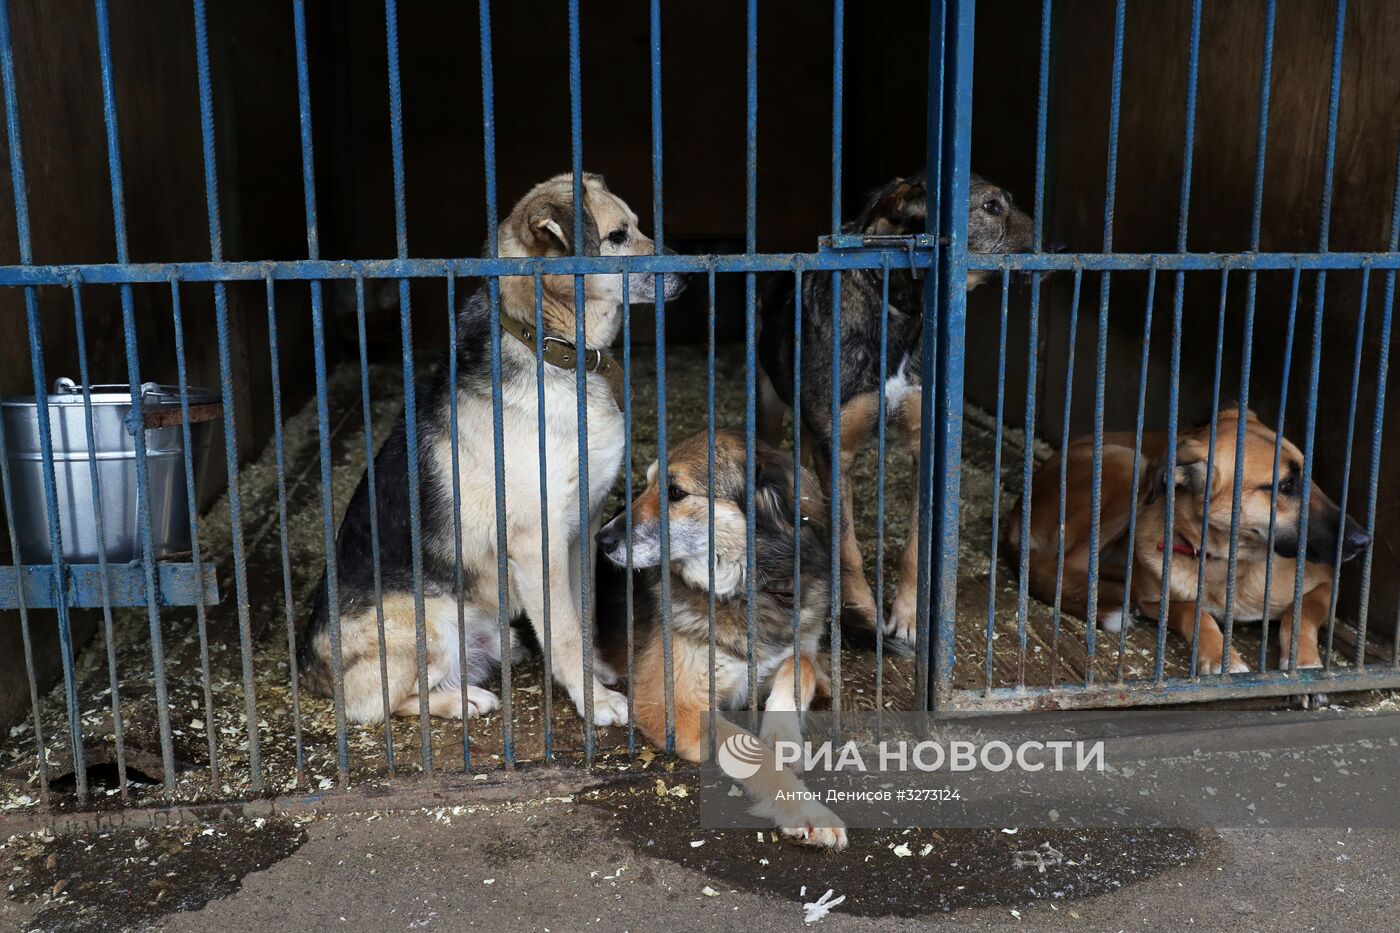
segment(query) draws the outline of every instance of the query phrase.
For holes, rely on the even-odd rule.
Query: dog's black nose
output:
[[[1342,553],[1343,560],[1347,560],[1360,554],[1372,543],[1372,536],[1360,527],[1347,522],[1352,526],[1348,528],[1343,540]]]
[[[596,541],[600,549],[606,552],[611,552],[615,551],[621,542],[621,533],[610,523],[600,529],[596,536]]]

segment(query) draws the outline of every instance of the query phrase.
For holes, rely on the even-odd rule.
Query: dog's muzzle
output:
[[[654,302],[657,298],[656,286],[657,275],[653,273],[634,273],[629,276],[629,291],[631,303]],[[665,272],[660,277],[662,284],[662,298],[668,300],[680,295],[684,290],[690,276],[689,272]],[[662,255],[680,255],[671,249],[665,248]]]
[[[1311,562],[1330,564],[1338,560],[1347,561],[1363,553],[1372,544],[1372,535],[1349,516],[1342,514],[1339,507],[1323,496],[1321,505],[1315,502],[1309,513],[1306,559]],[[1296,536],[1289,542],[1280,541],[1283,547],[1276,546],[1275,550],[1282,556],[1296,558],[1298,549]],[[1291,554],[1284,552],[1291,549]]]

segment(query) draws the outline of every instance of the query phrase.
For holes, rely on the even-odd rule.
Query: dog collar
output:
[[[622,369],[611,355],[603,350],[585,348],[583,355],[584,367],[587,372],[601,374],[609,385],[619,410],[624,407],[624,382]],[[574,343],[556,335],[544,333],[542,337],[543,346],[539,353],[544,362],[561,369],[574,370],[578,350]],[[502,313],[499,317],[501,329],[515,338],[534,352],[537,348],[535,327]]]
[[[1194,558],[1198,557],[1200,553],[1198,549],[1188,544],[1181,541],[1173,542],[1171,549],[1173,553],[1185,555]],[[1160,552],[1165,552],[1166,548],[1164,543],[1159,542],[1156,549]]]

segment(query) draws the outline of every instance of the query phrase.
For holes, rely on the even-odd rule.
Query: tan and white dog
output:
[[[650,464],[647,487],[633,503],[630,545],[625,513],[604,526],[596,536],[602,553],[617,565],[638,568],[660,568],[663,559],[660,536],[663,512],[668,519],[670,567],[656,571],[651,587],[656,616],[644,634],[637,656],[632,692],[639,727],[651,742],[660,746],[666,738],[666,668],[661,617],[661,573],[670,575],[671,672],[676,754],[696,762],[708,756],[707,716],[711,683],[719,710],[742,709],[756,691],[764,694],[763,744],[752,739],[750,747],[763,757],[754,776],[739,782],[758,804],[754,811],[774,820],[785,835],[811,845],[842,849],[848,840],[840,819],[823,805],[803,799],[803,784],[791,769],[778,769],[770,745],[777,739],[801,741],[800,719],[817,694],[831,694],[821,647],[830,606],[825,504],[814,477],[804,472],[801,486],[802,528],[795,534],[793,505],[795,481],[791,458],[757,441],[753,500],[755,549],[752,582],[747,577],[747,503],[744,437],[723,429],[714,433],[714,475],[710,475],[708,433],[693,435],[668,450],[667,475],[660,476],[658,462]],[[743,728],[716,714],[714,740],[721,743],[744,734]],[[749,646],[749,582],[753,583],[754,634]],[[801,590],[794,587],[795,547],[801,551]],[[710,668],[711,635],[709,606],[714,597],[713,633],[714,669]],[[757,682],[749,683],[749,649],[753,651]],[[714,498],[714,536],[710,536],[710,496]]]
[[[605,352],[622,325],[622,275],[601,274],[584,277],[588,489],[580,490],[577,404],[574,276],[542,276],[544,335],[535,334],[536,304],[533,277],[504,277],[500,280],[501,376],[504,433],[508,617],[524,612],[544,643],[544,563],[540,492],[539,437],[543,430],[546,450],[552,677],[564,685],[582,716],[591,690],[594,722],[605,726],[627,722],[627,698],[604,685],[617,679],[605,664],[596,665],[593,683],[584,683],[582,663],[584,623],[580,616],[579,546],[602,523],[601,508],[620,471],[625,423],[613,390],[617,365]],[[456,385],[448,385],[446,365],[420,400],[417,417],[428,706],[435,716],[478,716],[499,706],[498,697],[482,686],[500,659],[496,502],[489,296],[484,285],[457,310],[458,370]],[[417,715],[423,686],[416,662],[416,616],[407,434],[401,421],[373,461],[387,680],[381,674],[368,474],[362,478],[347,508],[336,542],[338,578],[329,594],[323,577],[297,659],[307,686],[325,695],[333,694],[331,605],[337,609],[346,714],[355,722],[373,722],[388,714]],[[575,254],[572,175],[564,174],[537,185],[520,200],[499,228],[499,254],[504,257],[555,257]],[[607,256],[651,255],[654,242],[639,229],[636,214],[595,174],[583,176],[583,254]],[[450,397],[456,394],[464,621],[459,629],[456,593]],[[629,283],[632,301],[653,301],[656,275],[633,274]],[[543,409],[538,406],[537,341],[544,338]],[[579,495],[587,495],[594,529],[579,528]],[[684,277],[667,273],[662,279],[666,298],[681,292]],[[458,638],[467,644],[464,664]]]

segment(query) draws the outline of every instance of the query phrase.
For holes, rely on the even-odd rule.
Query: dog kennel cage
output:
[[[1347,0],[1336,0],[1325,127],[1325,176],[1317,248],[1310,252],[1265,252],[1259,235],[1268,133],[1276,0],[1267,0],[1250,239],[1247,251],[1215,254],[1187,250],[1202,36],[1202,0],[1191,0],[1182,164],[1174,250],[1122,254],[1113,247],[1127,0],[1116,0],[1113,31],[1106,191],[1101,250],[1054,252],[1046,248],[1047,129],[1050,111],[1052,29],[1060,8],[1046,0],[1040,6],[1033,251],[1024,254],[977,254],[968,250],[976,0],[932,0],[927,38],[928,233],[894,240],[843,232],[844,4],[834,0],[831,116],[831,231],[819,248],[798,254],[757,249],[758,0],[746,0],[746,236],[742,253],[701,255],[664,254],[661,0],[649,0],[650,140],[656,256],[624,259],[578,255],[544,260],[497,257],[495,72],[493,71],[492,3],[479,0],[482,125],[485,169],[487,256],[442,259],[416,257],[409,245],[405,194],[405,146],[396,0],[386,0],[385,37],[394,206],[395,259],[323,258],[317,217],[317,163],[313,148],[311,61],[305,0],[292,0],[285,25],[293,31],[307,256],[297,260],[229,260],[223,254],[220,196],[218,97],[210,67],[210,32],[205,0],[194,0],[191,43],[197,74],[209,255],[206,261],[132,262],[128,250],[115,61],[107,0],[94,1],[116,262],[39,264],[33,260],[26,166],[40,158],[22,134],[28,112],[16,81],[16,61],[42,53],[37,48],[14,47],[8,3],[0,0],[0,44],[9,161],[19,249],[18,262],[0,266],[0,287],[24,292],[33,389],[42,398],[53,374],[45,362],[39,290],[67,290],[77,322],[79,377],[89,386],[82,298],[99,288],[119,290],[126,366],[132,393],[139,397],[142,380],[138,342],[162,338],[137,332],[134,289],[166,288],[173,314],[186,451],[191,423],[181,299],[192,288],[212,286],[218,338],[229,540],[201,545],[197,506],[188,556],[157,561],[152,549],[145,431],[132,427],[145,553],[129,565],[103,561],[98,570],[66,561],[57,518],[61,491],[55,480],[55,442],[46,419],[38,418],[51,560],[31,565],[19,559],[0,576],[0,600],[16,612],[28,648],[34,626],[57,625],[63,666],[62,700],[44,697],[31,657],[27,666],[33,729],[33,756],[27,759],[48,801],[50,761],[70,760],[80,800],[88,799],[87,762],[96,732],[111,731],[121,793],[127,796],[122,699],[126,676],[111,649],[115,608],[140,607],[146,613],[159,753],[143,769],[159,771],[164,798],[187,793],[178,789],[177,733],[196,734],[185,710],[173,726],[163,611],[172,606],[193,606],[199,642],[194,706],[208,742],[209,796],[256,796],[284,789],[305,790],[319,774],[307,764],[312,740],[303,736],[303,712],[313,701],[298,690],[294,662],[270,675],[288,682],[280,711],[258,697],[265,658],[260,654],[250,607],[258,584],[250,577],[245,521],[270,522],[279,531],[269,581],[284,610],[291,656],[305,594],[293,593],[275,285],[302,282],[309,291],[315,373],[315,449],[307,463],[318,460],[321,559],[333,588],[338,507],[331,471],[344,451],[333,444],[331,376],[326,356],[327,283],[354,287],[361,371],[347,399],[363,406],[365,455],[372,459],[375,433],[371,424],[371,376],[365,349],[365,291],[381,282],[398,283],[402,397],[408,436],[411,518],[415,546],[421,546],[413,329],[420,321],[448,319],[442,309],[411,302],[411,280],[445,283],[450,309],[467,279],[485,279],[497,315],[499,276],[688,272],[709,291],[709,339],[706,371],[710,429],[715,429],[715,278],[742,275],[744,282],[744,412],[748,452],[747,488],[753,489],[758,274],[840,276],[843,270],[925,270],[922,415],[924,454],[918,475],[919,615],[908,702],[941,711],[1081,708],[1400,687],[1396,648],[1392,639],[1384,659],[1369,660],[1364,594],[1349,658],[1333,650],[1336,598],[1326,631],[1326,664],[1321,669],[1203,675],[1194,658],[1178,673],[1167,662],[1166,623],[1150,628],[1150,664],[1131,676],[1125,674],[1126,632],[1106,644],[1092,625],[1073,627],[1054,607],[1053,637],[1079,640],[1082,663],[1072,681],[1052,672],[1047,683],[1025,676],[1033,636],[1026,584],[1015,585],[1016,567],[998,566],[996,529],[1013,499],[1001,491],[1018,473],[1026,488],[1035,465],[1037,354],[1029,351],[1020,463],[1005,457],[1009,312],[1013,276],[1031,279],[1028,346],[1035,347],[1043,287],[1051,273],[1072,290],[1065,404],[1066,427],[1073,379],[1075,337],[1084,275],[1097,276],[1100,284],[1094,385],[1095,488],[1091,500],[1097,534],[1104,430],[1110,275],[1145,273],[1148,284],[1140,377],[1134,386],[1141,445],[1154,294],[1172,289],[1167,449],[1175,449],[1185,280],[1188,275],[1219,274],[1219,329],[1215,338],[1214,389],[1219,398],[1226,295],[1230,275],[1248,279],[1242,387],[1247,392],[1257,276],[1272,272],[1291,277],[1290,341],[1298,311],[1300,280],[1316,277],[1312,353],[1306,383],[1304,499],[1313,473],[1326,275],[1351,270],[1362,277],[1362,316],[1372,279],[1383,289],[1377,386],[1371,423],[1357,426],[1362,339],[1350,375],[1347,444],[1369,434],[1369,460],[1356,468],[1365,475],[1366,528],[1375,528],[1394,275],[1400,266],[1400,211],[1392,204],[1385,248],[1370,252],[1328,250]],[[969,412],[964,410],[969,271],[987,271],[1001,290],[995,410],[987,426],[994,452],[985,617],[968,610],[968,577],[962,577],[961,480]],[[240,497],[239,412],[235,403],[228,289],[249,284],[266,289],[274,403],[272,450],[276,466],[276,515],[250,516]],[[216,709],[206,622],[220,595],[208,584],[210,550],[229,549],[231,573],[219,582],[236,612],[240,709]],[[357,756],[379,763],[353,773],[376,777],[395,771],[395,750],[405,744],[384,726],[382,754],[359,736],[379,734],[346,723],[339,682],[331,706],[325,786],[350,786],[353,742]],[[70,635],[70,609],[101,607],[107,644],[109,719],[94,727]],[[571,164],[576,204],[584,164],[579,0],[567,0]],[[514,728],[525,688],[512,685],[512,659],[503,661],[498,751],[488,758],[507,768],[530,758],[518,755]],[[831,554],[833,707],[843,704],[839,520],[832,522]],[[664,473],[667,439],[666,304],[656,300],[656,449]],[[266,781],[262,744],[289,726],[295,737],[295,762]],[[436,760],[425,692],[418,725],[417,769],[429,773],[456,768]],[[503,437],[499,380],[494,395],[498,539],[504,541]],[[551,690],[543,689],[543,758],[566,759],[554,745]],[[877,522],[883,524],[886,453],[883,426],[876,447]],[[467,770],[483,767],[469,733],[481,723],[461,723],[462,765]],[[601,740],[586,716],[579,760],[592,764]],[[422,564],[415,561],[420,666],[424,662]],[[16,536],[9,459],[0,454],[12,542]],[[584,615],[593,598],[589,549],[581,548]],[[44,712],[62,703],[66,748],[52,749],[55,719]],[[579,466],[586,488],[587,415],[580,402]],[[1374,549],[1367,550],[1360,589],[1370,593]],[[998,625],[1015,644],[1013,653],[997,650]],[[507,573],[504,547],[498,548],[503,607]],[[499,330],[491,343],[492,372],[499,375]],[[629,375],[637,361],[629,338],[622,349]],[[839,385],[839,343],[828,362]],[[574,242],[582,243],[582,214],[575,211]],[[840,458],[833,455],[832,490],[840,483]],[[1236,497],[1232,522],[1232,557],[1240,508]],[[959,659],[981,673],[957,677]],[[579,504],[579,527],[589,527],[586,501]],[[630,397],[625,413],[630,438],[635,416]],[[625,753],[636,754],[636,737],[630,726]],[[583,654],[586,672],[593,663],[591,637]],[[584,359],[576,360],[578,386],[585,385]],[[1099,577],[1096,562],[1090,566],[1091,591]],[[634,493],[629,469],[624,499]]]

